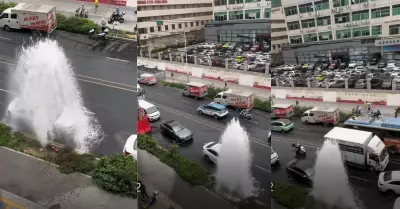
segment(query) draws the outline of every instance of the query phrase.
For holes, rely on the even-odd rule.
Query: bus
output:
[[[395,154],[400,153],[400,118],[377,118],[361,116],[353,116],[344,122],[343,127],[346,128],[361,130],[371,132],[378,136],[381,140],[382,139],[387,148],[390,154]]]

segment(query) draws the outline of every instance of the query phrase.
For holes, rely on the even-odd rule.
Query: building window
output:
[[[199,21],[196,21],[196,26],[199,26]]]
[[[159,25],[157,29],[159,30],[157,31],[162,31],[162,27],[160,26]]]
[[[318,33],[319,42],[320,41],[332,40],[333,39],[332,34],[332,32],[330,31],[328,32],[322,32]]]
[[[289,7],[284,9],[285,11],[285,16],[289,16],[298,14],[297,10],[297,6],[291,6],[293,7]]]
[[[165,25],[165,31],[168,31],[169,28],[168,25]]]
[[[277,7],[281,7],[282,6],[281,1],[282,0],[272,0],[271,3],[271,7],[273,8]]]
[[[194,23],[192,22],[190,24],[192,28],[194,25]]]
[[[329,16],[325,16],[327,17],[321,17],[316,19],[317,21],[317,25],[320,26],[324,26],[331,25],[331,17]]]
[[[397,25],[390,25],[389,28],[389,35],[399,35],[400,33],[400,26],[399,24]]]
[[[313,12],[313,7],[312,3],[307,3],[309,4],[305,4],[299,5],[299,11],[300,13],[304,13]]]
[[[214,20],[217,21],[226,21],[227,19],[227,12],[215,12],[214,15]]]
[[[229,0],[229,5],[234,4],[243,4],[243,0]]]
[[[302,36],[300,35],[296,36],[290,36],[289,38],[290,44],[294,44],[303,43],[302,38]]]
[[[339,14],[334,16],[335,22],[336,24],[341,23],[345,23],[350,22],[350,17],[349,13],[345,13],[347,14]]]
[[[346,29],[344,30],[337,30],[336,33],[336,39],[340,39],[351,38],[351,29]]]
[[[382,33],[382,26],[380,25],[376,25],[378,26],[372,26],[371,29],[372,31],[372,35],[381,35]]]
[[[349,5],[349,0],[333,0],[333,6],[336,7],[340,7]]]
[[[369,19],[369,10],[365,10],[363,11],[353,12],[352,15],[352,21],[356,21],[367,20]]]
[[[355,28],[353,28],[353,37],[368,36],[370,35],[370,29],[368,25],[367,27]]]
[[[245,19],[260,19],[260,9],[256,9],[252,10],[246,10],[245,13]]]
[[[368,0],[352,0],[352,4],[358,4],[366,2],[368,2]]]
[[[271,9],[269,8],[265,8],[264,11],[264,18],[271,18]]]
[[[173,31],[174,29],[175,31],[175,24],[173,24],[171,26]]]
[[[384,7],[382,8],[372,9],[371,12],[371,18],[378,18],[390,16],[390,7]]]
[[[314,42],[318,41],[318,37],[316,33],[312,33],[314,34],[305,34],[304,37],[304,43],[310,42]]]
[[[243,20],[243,11],[230,11],[229,14],[229,20]]]
[[[392,8],[392,16],[400,15],[400,5],[393,5]]]
[[[300,29],[300,25],[298,21],[294,22],[288,22],[287,24],[288,30],[295,30]]]
[[[313,19],[309,19],[305,20],[302,20],[301,23],[302,28],[308,28],[315,27],[315,20]]]
[[[245,0],[246,3],[252,3],[257,2],[261,2],[261,0]]]
[[[329,9],[329,0],[324,0],[322,1],[318,1],[314,3],[315,6],[314,7],[316,11],[322,10]]]
[[[154,33],[154,27],[150,27],[150,33]]]
[[[186,21],[185,24],[185,28],[188,27],[188,23]]]
[[[227,5],[227,0],[214,0],[214,5],[216,6],[220,6]]]
[[[182,28],[182,24],[180,22],[178,25],[179,30],[180,29]]]

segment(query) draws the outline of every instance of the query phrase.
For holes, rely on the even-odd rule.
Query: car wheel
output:
[[[307,120],[303,123],[308,124],[309,124],[309,122]]]
[[[396,146],[391,146],[388,148],[388,152],[391,154],[397,154],[398,152],[398,150]]]
[[[392,190],[387,190],[386,193],[388,196],[396,196],[397,195],[396,192],[395,192]]]
[[[11,28],[7,25],[5,25],[4,28],[5,31],[10,32],[11,30]]]
[[[203,115],[203,114],[202,110],[200,110],[197,112],[201,115]]]
[[[371,172],[377,172],[375,168],[376,167],[370,166],[369,165],[368,170]]]
[[[211,160],[209,156],[208,155],[204,155],[204,157],[205,161],[210,162],[211,162]]]
[[[219,119],[218,115],[214,115],[214,118],[218,120]]]

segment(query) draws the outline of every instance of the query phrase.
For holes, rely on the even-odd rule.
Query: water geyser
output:
[[[17,59],[17,65],[11,70],[10,79],[8,84],[12,94],[10,103],[16,103],[12,107],[9,105],[6,113],[7,121],[12,121],[11,124],[16,124],[17,115],[23,118],[24,123],[33,131],[41,145],[45,146],[54,139],[62,139],[64,143],[71,145],[80,150],[86,152],[94,145],[98,143],[102,140],[102,133],[101,128],[94,116],[84,105],[79,87],[76,81],[73,70],[70,63],[61,47],[53,40],[46,39],[37,42],[30,46],[23,48]],[[13,127],[17,129],[20,127]]]
[[[220,139],[220,150],[217,164],[216,181],[216,190],[226,196],[235,200],[239,200],[256,195],[255,182],[253,177],[250,171],[252,158],[250,150],[249,137],[245,129],[240,124],[238,120],[234,118],[228,124]]]

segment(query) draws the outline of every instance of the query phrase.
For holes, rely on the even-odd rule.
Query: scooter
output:
[[[108,20],[108,23],[111,24],[115,21],[119,21],[117,22],[122,23],[124,22],[124,18],[122,17],[127,13],[123,12],[119,14],[118,15],[115,11]]]
[[[292,147],[296,148],[296,155],[302,156],[306,156],[306,152],[305,147],[301,144],[303,143],[298,143],[294,142],[292,145]]]
[[[150,206],[156,202],[156,197],[159,193],[159,191],[157,190],[155,190],[152,195],[153,196],[150,196],[147,200],[147,201],[144,205],[143,204],[144,208],[149,208],[149,206]]]
[[[75,16],[77,17],[81,17],[88,18],[88,11],[84,11],[84,13],[81,9],[81,7],[77,8],[76,11]]]
[[[240,111],[240,115],[243,119],[244,118],[248,120],[251,120],[251,115],[249,110],[247,109],[242,109],[244,110]]]
[[[103,32],[99,33],[98,32],[97,34],[95,29],[91,29],[88,33],[89,38],[91,39],[95,38],[96,39],[101,39],[106,40],[108,35],[109,30],[107,29],[106,28]]]

